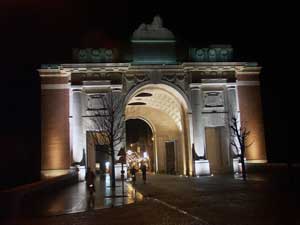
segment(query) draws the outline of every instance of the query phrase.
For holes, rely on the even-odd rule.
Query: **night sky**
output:
[[[0,4],[0,21],[1,77],[2,81],[1,94],[1,149],[7,163],[2,164],[1,172],[13,162],[17,165],[11,177],[18,176],[19,171],[26,167],[28,173],[32,173],[39,168],[40,124],[40,83],[36,69],[43,63],[57,63],[70,62],[72,48],[90,45],[97,47],[118,47],[129,43],[130,35],[141,23],[151,23],[153,17],[158,14],[162,17],[165,26],[174,33],[179,43],[201,46],[206,46],[210,44],[232,44],[237,60],[258,61],[263,68],[261,83],[269,161],[279,161],[287,157],[288,143],[288,113],[286,112],[287,98],[290,93],[289,87],[283,86],[280,77],[286,77],[280,66],[286,43],[282,36],[286,27],[281,13],[286,13],[284,7],[275,3],[263,5],[258,1],[253,1],[246,3],[220,3],[216,1],[93,1],[58,0],[45,1],[35,0],[2,0]],[[39,174],[26,177],[21,176],[25,183]]]

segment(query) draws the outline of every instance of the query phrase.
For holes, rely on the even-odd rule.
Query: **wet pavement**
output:
[[[20,218],[2,223],[0,223],[2,225],[129,225],[127,224],[134,225],[208,225],[198,221],[187,215],[180,213],[161,204],[155,201],[144,199],[146,200],[133,204],[129,204],[122,207],[106,208],[98,210],[90,210],[85,212],[53,216],[42,217]]]
[[[298,182],[291,185],[288,180],[289,175],[285,166],[277,166],[270,168],[270,166],[256,168],[249,166],[248,181],[243,181],[240,176],[225,175],[221,176],[194,177],[174,176],[162,175],[148,176],[148,181],[146,186],[139,182],[136,186],[137,190],[141,192],[145,198],[150,197],[153,199],[157,199],[171,206],[175,206],[177,210],[181,210],[204,221],[208,224],[223,225],[300,225],[300,220],[299,216],[300,208],[299,204],[300,200],[299,169],[295,170],[296,175],[295,180]]]
[[[299,182],[290,186],[288,173],[285,166],[256,166],[248,168],[249,173],[247,182],[242,180],[240,176],[221,176],[191,177],[168,175],[156,175],[148,174],[147,183],[143,184],[141,174],[137,174],[137,182],[133,187],[129,182],[124,184],[124,190],[121,182],[117,182],[116,192],[112,194],[108,177],[101,180],[97,177],[96,186],[95,209],[88,209],[87,204],[87,195],[84,182],[66,188],[59,192],[41,196],[35,201],[25,201],[23,207],[23,215],[6,224],[35,225],[39,224],[48,225],[97,225],[111,224],[152,225],[185,225],[189,224],[210,225],[300,225],[299,215],[300,189]],[[295,180],[299,181],[299,166],[295,172]]]
[[[101,177],[97,175],[95,182],[94,207],[89,203],[89,194],[87,190],[85,182],[79,182],[78,184],[72,185],[57,192],[52,193],[42,194],[34,198],[30,197],[23,200],[19,214],[22,216],[44,216],[59,215],[63,214],[83,212],[92,209],[99,209],[115,207],[133,203],[142,200],[143,197],[130,183],[126,182],[116,181],[116,187],[114,191],[111,187],[109,175]]]

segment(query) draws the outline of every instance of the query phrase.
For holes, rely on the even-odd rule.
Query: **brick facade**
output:
[[[253,144],[246,150],[246,156],[247,160],[266,160],[266,152],[264,131],[264,127],[262,111],[262,107],[260,89],[260,85],[247,85],[247,83],[242,84],[244,85],[239,85],[237,89],[238,89],[238,95],[241,121],[246,127],[250,131],[249,142]],[[254,81],[258,80],[258,76],[245,75],[247,76],[238,76],[238,81]]]
[[[69,89],[42,89],[41,103],[42,121],[42,164],[42,170],[61,169],[69,169],[70,165],[70,154],[69,131]]]

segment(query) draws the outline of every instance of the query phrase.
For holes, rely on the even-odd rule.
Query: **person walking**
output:
[[[87,202],[88,208],[94,208],[95,204],[95,200],[94,196],[95,190],[95,174],[88,166],[87,171],[85,177],[87,189],[88,189],[89,196],[88,197],[88,204]]]
[[[144,184],[146,184],[146,174],[147,168],[145,164],[143,164],[141,168],[142,174],[142,176]]]
[[[136,170],[134,166],[133,165],[130,171],[132,179],[132,183],[135,184],[136,182]]]

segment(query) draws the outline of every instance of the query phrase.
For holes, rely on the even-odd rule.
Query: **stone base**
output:
[[[207,160],[196,160],[195,163],[195,175],[197,176],[210,175],[210,170],[209,161]]]
[[[240,172],[239,159],[240,158],[234,158],[233,161],[233,172],[235,173],[239,173]]]
[[[252,163],[254,164],[258,163],[256,164],[266,164],[267,162],[267,160],[247,160],[246,162],[250,164]]]
[[[65,175],[71,173],[78,172],[78,181],[83,181],[85,180],[85,176],[86,170],[85,166],[77,166],[77,168],[72,166],[71,165],[70,169],[58,170],[42,170],[41,173],[43,178],[50,178]]]
[[[86,170],[85,166],[77,166],[78,172],[78,180],[81,181],[85,181],[85,178]],[[77,169],[75,168],[74,168],[75,170]]]
[[[47,178],[60,176],[65,175],[69,173],[70,173],[70,169],[59,169],[57,170],[41,170],[41,174],[43,178],[44,177]]]
[[[116,180],[121,180],[121,172],[122,166],[119,162],[118,164],[115,164],[115,176]],[[125,164],[123,164],[124,176],[125,181],[127,178],[127,165]]]

